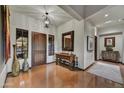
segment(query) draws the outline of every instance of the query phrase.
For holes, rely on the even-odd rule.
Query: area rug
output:
[[[120,67],[116,65],[109,64],[98,62],[95,64],[90,68],[89,68],[88,72],[92,74],[94,74],[101,77],[111,80],[115,82],[123,84],[123,81],[120,70]]]

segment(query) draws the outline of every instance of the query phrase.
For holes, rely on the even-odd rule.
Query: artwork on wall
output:
[[[94,47],[94,38],[90,36],[87,36],[87,51],[93,51]]]
[[[108,37],[104,39],[104,46],[107,47],[115,47],[115,37]]]

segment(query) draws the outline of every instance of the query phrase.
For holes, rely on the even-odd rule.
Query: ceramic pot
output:
[[[25,52],[24,57],[24,61],[22,65],[22,68],[24,72],[28,71],[29,69],[29,65],[27,61],[27,56]]]
[[[20,71],[20,65],[16,55],[16,45],[13,45],[13,47],[14,53],[13,58],[12,71],[12,75],[14,76],[18,76]]]

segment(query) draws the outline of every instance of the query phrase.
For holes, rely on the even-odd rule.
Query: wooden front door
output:
[[[36,32],[32,32],[32,66],[34,66],[44,64],[46,63],[46,34],[44,34]]]

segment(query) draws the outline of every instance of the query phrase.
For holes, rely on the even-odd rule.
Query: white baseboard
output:
[[[6,65],[5,65],[2,70],[0,74],[0,88],[3,88],[4,86],[4,85],[6,78],[7,74]]]

